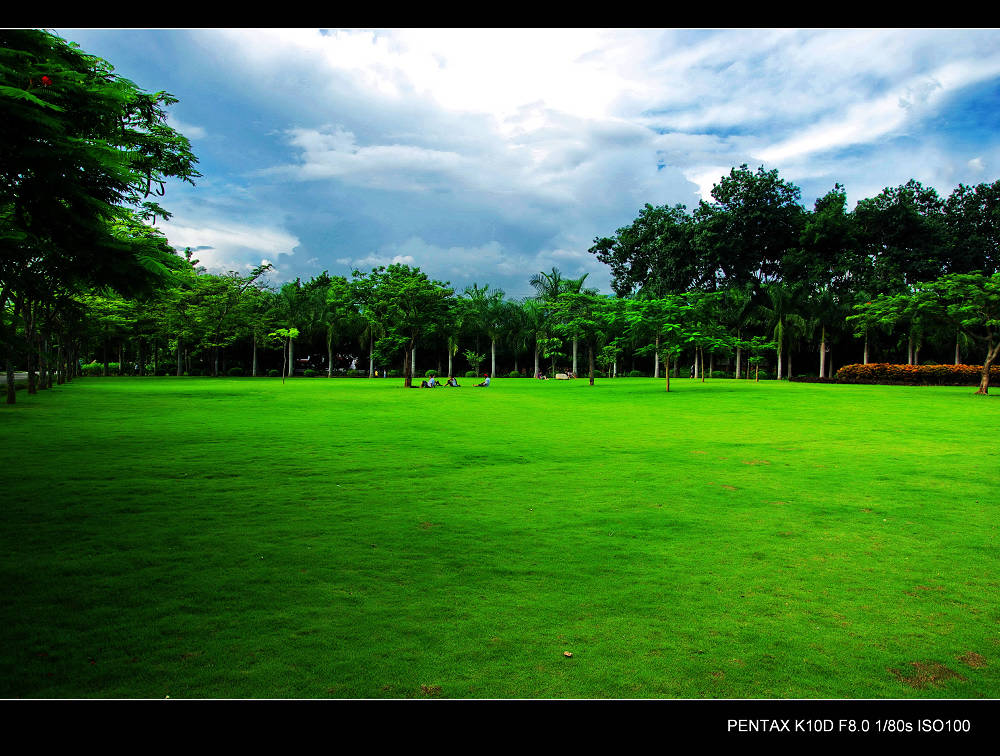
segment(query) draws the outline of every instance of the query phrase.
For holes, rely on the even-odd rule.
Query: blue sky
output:
[[[587,252],[595,239],[631,222],[644,203],[698,205],[723,174],[742,163],[774,169],[801,188],[805,207],[840,182],[847,188],[849,205],[914,178],[947,196],[959,183],[974,184],[1000,179],[1000,30],[868,29],[820,30],[441,29],[337,30],[284,29],[114,30],[56,28],[54,32],[113,63],[117,72],[148,91],[167,90],[180,101],[169,109],[172,124],[190,139],[203,176],[195,188],[169,183],[163,204],[174,216],[161,226],[173,245],[194,247],[201,262],[212,271],[247,270],[265,260],[275,265],[271,283],[398,262],[414,265],[460,289],[475,282],[501,288],[511,297],[530,295],[529,276],[555,267],[610,294],[608,269]]]

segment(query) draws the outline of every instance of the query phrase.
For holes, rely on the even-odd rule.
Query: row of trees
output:
[[[996,312],[991,293],[1000,263],[1000,181],[972,186],[960,185],[945,199],[915,179],[860,202],[848,212],[845,187],[837,184],[808,211],[801,205],[799,188],[762,167],[753,171],[743,164],[713,187],[711,201],[701,201],[692,213],[683,205],[655,207],[647,204],[632,223],[609,237],[597,238],[589,251],[612,269],[612,287],[618,295],[652,299],[689,292],[723,292],[735,302],[746,302],[737,316],[737,332],[764,308],[773,312],[774,324],[767,337],[774,339],[779,375],[791,373],[789,358],[797,342],[810,333],[817,342],[820,376],[833,373],[827,358],[833,345],[850,349],[855,338],[863,339],[862,362],[869,362],[872,351],[898,354],[905,344],[906,364],[918,364],[922,349],[940,360],[983,348],[987,367],[994,358]],[[974,313],[961,307],[962,298],[979,302]]]
[[[614,374],[621,360],[649,359],[654,376],[686,353],[700,376],[724,364],[738,377],[773,350],[777,376],[792,376],[792,355],[816,349],[818,375],[832,375],[831,348],[849,352],[863,339],[863,356],[893,354],[905,344],[907,363],[917,363],[922,349],[940,360],[946,343],[953,344],[955,362],[979,340],[988,364],[996,358],[995,280],[1000,254],[1000,182],[958,188],[945,200],[915,180],[860,203],[848,213],[845,189],[838,184],[808,212],[800,203],[800,190],[771,171],[735,168],[691,214],[684,206],[644,207],[632,224],[596,241],[590,251],[610,266],[615,297],[606,297],[555,270],[531,277],[537,296],[515,301],[488,285],[473,284],[459,293],[414,268],[397,264],[343,277],[323,275],[273,288],[263,284],[268,265],[244,273],[207,274],[188,253],[177,255],[154,224],[170,214],[157,203],[170,177],[192,183],[198,175],[187,139],[166,124],[165,108],[176,100],[166,92],[146,93],[113,73],[112,66],[45,32],[0,31],[0,339],[6,364],[8,402],[14,402],[14,363],[29,370],[29,392],[70,378],[82,358],[131,363],[139,374],[172,362],[172,373],[225,371],[227,358],[258,374],[258,349],[266,363],[280,353],[283,376],[292,373],[297,353],[322,354],[327,373],[367,357],[369,375],[400,360],[407,385],[412,381],[416,353],[446,360],[451,375],[458,357],[478,372],[488,350],[491,375],[533,353],[534,372],[571,358],[574,373],[582,346],[592,380],[595,364]]]

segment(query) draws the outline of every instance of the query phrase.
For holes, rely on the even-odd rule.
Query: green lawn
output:
[[[0,631],[0,697],[156,697],[821,698],[1000,697],[1000,496],[998,492],[1000,397],[974,397],[972,387],[893,387],[675,380],[668,395],[659,380],[627,379],[567,382],[499,379],[489,388],[404,390],[398,380],[322,379],[88,378],[0,407],[0,489],[3,493]]]

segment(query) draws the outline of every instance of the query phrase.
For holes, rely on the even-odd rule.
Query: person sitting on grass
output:
[[[546,375],[543,372],[539,371],[535,377],[539,380],[546,380],[548,379]]]
[[[457,379],[453,376],[451,376],[448,380],[446,384],[446,386],[451,387],[459,387],[461,386],[457,383]]]
[[[475,384],[475,387],[488,387],[490,384],[490,378],[488,374],[485,374],[484,381],[478,384]]]

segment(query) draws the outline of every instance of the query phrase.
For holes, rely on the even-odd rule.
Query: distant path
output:
[[[28,376],[28,372],[14,372],[15,382],[20,381],[26,381]],[[0,372],[0,385],[6,385],[7,381],[7,374],[4,370],[4,372]]]

